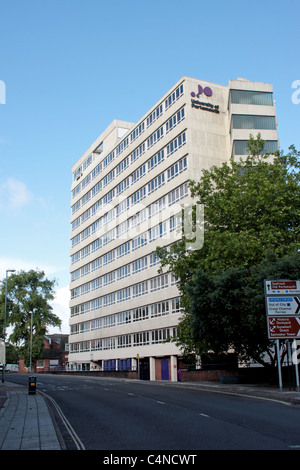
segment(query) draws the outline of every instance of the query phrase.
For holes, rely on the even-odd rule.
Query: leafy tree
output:
[[[16,346],[9,343],[10,344],[6,344],[6,363],[9,364],[18,364],[18,360],[20,355],[20,352],[19,347]]]
[[[45,336],[48,326],[61,326],[61,321],[52,311],[52,306],[48,303],[54,299],[54,288],[55,282],[44,278],[45,274],[43,271],[30,270],[29,272],[21,271],[15,274],[11,274],[7,280],[7,326],[12,325],[13,331],[9,338],[10,342],[20,348],[20,352],[24,357],[25,363],[29,365],[30,351],[31,327],[32,324],[32,361],[41,356]],[[1,308],[1,319],[3,324],[4,313],[5,293],[5,280],[2,281],[0,302]]]
[[[264,286],[264,279],[300,279],[300,253],[298,252],[280,259],[269,253],[264,261],[249,270],[244,267],[231,267],[211,275],[198,268],[188,285],[186,291],[189,301],[187,309],[191,336],[188,342],[196,344],[199,355],[210,350],[221,352],[233,348],[241,359],[248,360],[252,358],[264,366],[275,363],[273,343],[268,339],[267,332]]]
[[[256,140],[251,134],[248,146],[250,155],[243,160],[236,162],[232,159],[219,167],[215,166],[208,170],[204,170],[199,182],[190,181],[190,189],[196,203],[204,205],[204,244],[201,250],[187,250],[188,245],[184,235],[179,242],[173,244],[169,249],[157,248],[156,252],[161,261],[161,269],[166,268],[173,272],[178,279],[184,314],[179,324],[177,341],[187,353],[191,353],[192,343],[198,353],[210,349],[212,342],[207,339],[215,335],[217,339],[214,343],[217,352],[223,352],[232,342],[237,331],[234,327],[234,322],[245,334],[243,340],[238,348],[237,337],[234,342],[240,353],[248,355],[251,348],[245,347],[247,336],[252,337],[248,322],[243,327],[245,307],[239,294],[244,292],[255,267],[261,264],[270,251],[278,260],[296,252],[299,246],[300,216],[300,193],[299,189],[300,177],[300,153],[292,145],[287,155],[277,152],[275,156],[263,155],[264,143],[259,133]],[[253,349],[251,354],[260,357],[263,349],[269,350],[269,343],[266,339],[266,326],[260,315],[259,323],[255,324],[257,317],[253,318],[253,331],[259,331],[257,346],[257,354]],[[207,328],[201,336],[193,334],[199,326],[191,315],[195,309],[204,311],[209,306]],[[208,294],[205,298],[203,289],[206,284]],[[263,296],[263,283],[260,287]],[[226,285],[226,297],[223,291]],[[213,299],[209,298],[214,291]],[[221,342],[221,332],[224,336]]]

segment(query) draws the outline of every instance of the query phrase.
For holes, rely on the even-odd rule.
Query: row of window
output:
[[[71,307],[71,317],[74,316],[83,314],[104,308],[114,304],[119,303],[151,293],[167,288],[171,285],[176,285],[176,280],[173,274],[171,272],[171,277],[169,281],[169,274],[167,273],[155,277],[149,280],[140,282],[131,286],[119,290],[75,306]]]
[[[118,247],[116,250],[112,250],[104,255],[76,270],[71,273],[71,282],[72,282],[108,264],[116,259],[123,257],[131,252],[131,246],[130,242],[127,242]],[[188,195],[188,184],[186,183],[174,189],[168,196],[168,201],[169,207]],[[149,206],[148,219],[154,216],[164,209],[166,204],[166,195]],[[138,225],[146,219],[147,215],[146,210],[142,210],[133,217],[133,227]],[[180,221],[178,217],[172,217],[170,220],[170,232],[176,229],[177,225]],[[139,239],[135,239],[132,248],[137,249],[140,242],[141,244],[144,237]],[[154,253],[150,255],[150,267],[157,263],[154,257]]]
[[[163,149],[156,155],[152,156],[142,167],[144,169],[139,169],[134,172],[122,182],[113,189],[113,190],[118,197],[124,190],[128,188],[130,184],[134,184],[139,179],[137,171],[146,173],[146,169],[149,172],[159,163],[164,160],[165,152],[167,157],[171,155],[186,143],[186,134],[183,133],[173,140]],[[133,163],[132,158],[137,159],[145,152],[145,144],[143,144],[128,157],[109,173],[100,181],[94,186],[79,200],[70,208],[73,215],[76,212],[100,192],[112,181],[123,171],[129,166],[130,157]],[[162,136],[159,129],[152,137],[147,140],[151,141],[151,146],[159,140]],[[182,115],[182,120],[184,117],[184,112]]]
[[[120,348],[139,346],[155,344],[166,342],[171,340],[172,337],[176,336],[176,328],[163,328],[156,330],[148,331],[130,334],[113,337],[91,340],[73,343],[70,344],[70,354],[75,353],[106,350],[110,350]]]
[[[95,222],[92,226],[87,228],[80,236],[77,236],[76,240],[72,240],[72,246],[74,246],[89,235],[88,231],[94,232],[114,218],[130,208],[130,203],[134,205],[145,197],[146,195],[147,186],[146,186],[135,192],[132,196],[120,202],[117,206]],[[118,197],[129,185],[129,177],[117,186],[116,191],[114,189],[107,194],[79,217],[72,222],[72,230],[76,229],[104,206],[112,201],[116,194]],[[150,194],[165,183],[165,172],[152,180],[148,185],[148,194]],[[186,160],[178,162],[168,169],[167,174],[168,181],[185,169],[180,167],[187,164]],[[168,145],[170,153],[174,153],[179,148],[186,143],[185,133],[183,133]],[[149,160],[152,169],[164,160],[164,149]]]
[[[128,220],[127,220],[116,227],[110,230],[71,256],[71,264],[74,264],[107,245],[114,240],[119,239],[119,240],[126,239],[131,246],[131,250],[134,251],[152,242],[157,239],[168,235],[181,226],[181,218],[180,220],[181,212],[170,217],[165,221],[155,225],[141,234],[134,236],[139,230],[130,225]],[[147,212],[143,210],[142,213],[146,219]]]
[[[89,282],[75,288],[71,290],[71,299],[75,298],[105,287],[110,284],[140,272],[154,266],[158,263],[158,259],[154,252],[152,253],[136,260],[131,263],[124,265],[117,269],[99,277]]]
[[[129,136],[124,139],[118,146],[118,147],[102,160],[92,172],[88,174],[84,180],[72,191],[72,197],[75,197],[86,185],[89,182],[93,179],[114,160],[115,156],[118,156],[130,144],[136,140],[145,130],[145,121],[148,129],[163,113],[163,106],[161,103],[146,119],[133,130]],[[165,111],[176,102],[183,94],[183,83],[165,100]],[[92,154],[86,160],[83,165],[76,169],[73,175],[74,181],[80,177],[82,173],[92,161]]]
[[[152,157],[143,165],[136,170],[132,175],[121,182],[117,187],[113,189],[101,199],[97,201],[94,205],[87,210],[79,217],[72,222],[72,231],[77,228],[92,216],[99,210],[108,203],[112,201],[115,196],[119,196],[130,186],[130,178],[132,178],[132,184],[143,176],[146,172],[146,167],[148,172],[164,161],[165,149],[163,149]],[[166,148],[167,157],[186,144],[186,136],[185,132],[176,137],[172,142],[170,142]],[[101,186],[99,182],[79,201],[74,205],[72,209],[75,212],[80,209],[82,203],[86,203],[101,190]],[[117,216],[124,211],[124,200],[116,207]],[[151,193],[152,192],[158,180],[155,178],[149,183],[148,188]],[[137,200],[137,194],[134,194],[131,199],[133,202]],[[130,199],[128,199],[128,208],[130,203]],[[142,191],[146,192],[146,189]]]
[[[115,219],[131,206],[142,203],[141,202],[146,196],[151,194],[165,184],[181,174],[183,171],[187,170],[187,157],[183,157],[164,172],[160,174],[149,183],[141,188],[115,208],[113,208],[103,216],[73,238],[71,242],[73,248],[75,246],[104,227]],[[83,249],[71,256],[71,262],[72,264],[105,245],[114,239],[119,238],[125,233],[137,226],[136,219],[137,214],[136,214],[109,231]],[[170,201],[172,201],[172,193],[174,190],[168,194],[169,206],[171,206]],[[141,210],[149,213],[149,206]],[[141,211],[140,206],[138,212]]]
[[[175,297],[177,298],[170,299],[140,307],[114,314],[79,323],[72,325],[70,331],[71,335],[86,333],[97,330],[109,328],[155,318],[172,314],[176,314],[181,312],[180,301],[180,297]]]

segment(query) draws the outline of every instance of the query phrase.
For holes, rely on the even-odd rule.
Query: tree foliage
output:
[[[263,365],[274,364],[274,350],[272,346],[272,342],[268,340],[265,304],[264,279],[300,279],[300,253],[296,253],[280,259],[269,253],[263,261],[249,270],[244,267],[231,267],[213,274],[209,274],[200,269],[197,270],[186,288],[188,317],[190,330],[185,332],[191,335],[189,340],[191,344],[197,345],[197,351],[200,355],[210,350],[220,352],[234,349],[240,358],[246,361],[252,359]]]
[[[270,343],[267,339],[264,305],[257,313],[253,298],[249,296],[249,286],[252,284],[254,297],[264,295],[262,279],[256,286],[252,282],[255,271],[271,252],[274,262],[296,253],[299,246],[300,216],[300,193],[299,189],[300,177],[300,153],[291,145],[288,155],[278,152],[275,156],[263,155],[264,142],[259,133],[256,140],[251,135],[248,145],[250,156],[237,162],[232,159],[219,167],[215,166],[208,170],[204,170],[200,181],[189,181],[190,191],[196,203],[204,205],[204,244],[202,249],[190,251],[184,237],[168,249],[156,248],[161,262],[161,269],[166,268],[173,272],[178,279],[184,313],[178,329],[178,342],[186,352],[191,353],[193,344],[197,352],[205,352],[214,346],[215,352],[222,352],[234,343],[241,356],[261,358],[263,350],[270,351]],[[256,334],[257,346],[255,351],[253,340]],[[252,310],[248,307],[250,301]]]
[[[23,271],[10,275],[7,280],[7,314],[6,327],[11,326],[13,330],[9,338],[10,342],[20,348],[20,352],[24,357],[25,363],[29,364],[31,331],[32,324],[32,360],[36,359],[41,356],[45,336],[48,326],[61,326],[61,321],[53,312],[50,303],[54,298],[54,288],[55,282],[47,279],[43,271],[31,270],[27,272]],[[0,299],[1,311],[1,322],[3,325],[5,298],[5,280],[3,280],[1,287],[1,295]]]

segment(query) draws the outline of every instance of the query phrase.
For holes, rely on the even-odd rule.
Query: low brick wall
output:
[[[233,370],[193,370],[189,371],[185,369],[181,370],[182,374],[182,382],[201,381],[219,381],[220,376],[229,376],[234,377],[238,376],[238,372]]]
[[[95,370],[91,371],[59,371],[55,372],[59,375],[60,374],[87,376],[100,377],[108,377],[123,378],[134,379],[138,379],[138,375],[137,371],[100,371]]]

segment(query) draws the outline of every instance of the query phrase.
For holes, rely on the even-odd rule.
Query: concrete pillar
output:
[[[150,357],[149,360],[150,376],[150,381],[155,381],[156,379],[156,372],[155,368],[156,362],[154,357]]]
[[[172,382],[177,382],[178,378],[177,361],[177,356],[170,356],[170,357],[171,379]]]

